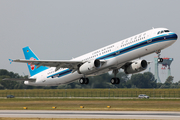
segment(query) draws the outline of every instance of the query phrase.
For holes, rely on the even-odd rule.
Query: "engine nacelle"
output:
[[[140,60],[133,62],[133,63],[126,67],[125,66],[124,72],[127,74],[131,74],[140,72],[146,69],[148,65],[146,60]]]
[[[96,59],[97,60],[93,60],[86,62],[79,67],[78,73],[81,74],[87,74],[92,72],[101,66],[101,64],[100,60]]]

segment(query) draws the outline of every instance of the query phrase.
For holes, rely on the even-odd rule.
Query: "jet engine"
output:
[[[100,60],[97,59],[95,60],[88,61],[83,64],[79,67],[78,73],[81,74],[87,74],[92,72],[101,66],[101,64]]]
[[[146,69],[148,65],[146,60],[137,60],[139,61],[131,62],[133,63],[125,67],[124,72],[127,74],[131,74],[140,72]]]

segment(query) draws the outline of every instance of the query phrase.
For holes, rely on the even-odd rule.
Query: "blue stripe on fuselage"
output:
[[[98,59],[104,59],[106,60],[111,58],[114,57],[118,56],[133,50],[146,46],[152,44],[159,42],[167,41],[171,40],[175,40],[177,39],[177,35],[174,33],[167,33],[169,34],[165,34],[161,35],[148,39],[145,40],[132,45],[126,47],[118,50],[114,52],[108,54],[97,58]],[[148,41],[150,41],[148,40],[153,40],[149,43],[146,42]],[[166,39],[163,38],[166,37]]]
[[[167,33],[169,34],[165,34],[161,35],[148,39],[145,40],[137,43],[130,46],[128,46],[124,48],[120,49],[116,51],[105,55],[97,58],[98,59],[105,59],[105,60],[121,55],[136,49],[138,49],[145,46],[160,42],[166,41],[175,40],[177,39],[177,35],[174,33]],[[66,69],[64,70],[54,74],[47,77],[48,78],[62,77],[63,76],[71,73],[73,71],[69,69]],[[149,44],[147,41],[151,40],[152,40]],[[165,36],[165,40],[164,38]]]
[[[65,69],[65,70],[59,72],[49,76],[46,78],[50,78],[51,77],[52,78],[61,77],[68,74],[72,72],[73,71],[69,69]]]

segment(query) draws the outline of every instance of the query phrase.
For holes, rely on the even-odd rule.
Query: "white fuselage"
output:
[[[106,61],[102,66],[95,71],[93,71],[93,73],[85,75],[83,74],[79,74],[77,71],[73,72],[69,69],[60,69],[57,71],[55,71],[55,67],[52,67],[46,70],[31,77],[32,78],[36,78],[36,82],[33,82],[25,81],[26,86],[27,85],[48,86],[55,86],[72,82],[85,76],[93,76],[102,74],[107,72],[116,68],[120,69],[125,63],[144,56],[155,52],[156,51],[161,50],[171,45],[177,40],[177,36],[175,33],[171,32],[166,32],[158,34],[157,33],[162,30],[168,30],[165,28],[155,28],[157,29],[152,29],[136,35],[120,41],[115,43],[99,49],[81,56],[73,59],[72,60],[90,61],[95,59],[104,60]]]

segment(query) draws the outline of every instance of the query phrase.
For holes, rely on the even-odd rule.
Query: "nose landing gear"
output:
[[[163,62],[163,58],[158,58],[158,62]]]
[[[158,62],[163,62],[163,58],[160,58],[161,53],[160,55],[161,51],[161,50],[157,50],[156,53],[157,55],[158,53]]]

